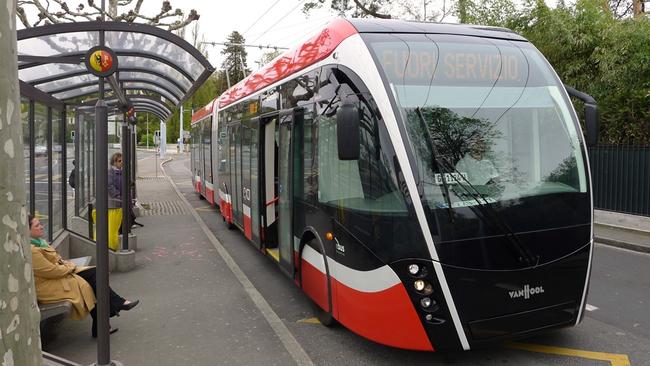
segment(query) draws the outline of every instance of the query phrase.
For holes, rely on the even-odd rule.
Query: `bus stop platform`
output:
[[[111,327],[120,329],[110,336],[111,358],[125,365],[211,365],[246,364],[285,365],[296,363],[244,287],[218,253],[214,244],[205,234],[191,212],[192,207],[178,195],[171,183],[158,168],[156,177],[155,155],[138,160],[138,199],[144,205],[143,215],[136,219],[145,226],[132,230],[139,237],[135,269],[125,273],[110,273],[110,287],[126,299],[140,299],[140,305],[129,311],[122,311],[121,316],[110,319]],[[80,321],[66,319],[55,325],[53,339],[43,341],[43,351],[82,365],[88,365],[97,361],[97,342],[90,335],[91,318]]]

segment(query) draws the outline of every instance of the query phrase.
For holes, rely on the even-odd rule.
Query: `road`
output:
[[[227,229],[216,210],[210,208],[206,201],[199,199],[191,185],[188,156],[180,156],[166,165],[166,171],[203,220],[277,314],[316,365],[391,365],[399,363],[411,364],[498,365],[550,365],[650,365],[650,259],[650,255],[623,250],[598,244],[595,249],[590,290],[588,300],[589,308],[583,321],[579,326],[521,340],[513,344],[499,344],[489,348],[446,354],[407,351],[387,347],[365,340],[341,326],[329,328],[313,323],[310,300],[275,266],[273,261],[262,255],[249,244],[240,231]]]

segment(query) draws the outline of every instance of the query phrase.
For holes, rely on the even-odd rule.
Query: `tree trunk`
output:
[[[24,181],[24,160],[18,77],[17,70],[16,15],[16,0],[9,0],[7,4],[0,5],[0,49],[4,51],[0,53],[0,107],[0,297],[0,364],[9,366],[18,365],[41,365],[42,359],[39,326],[40,316],[36,300],[31,263],[31,254],[27,224],[27,214]]]

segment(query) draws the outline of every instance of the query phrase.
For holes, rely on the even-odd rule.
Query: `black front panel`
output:
[[[536,268],[511,271],[490,271],[474,270],[443,265],[446,278],[468,338],[478,340],[485,340],[489,334],[496,336],[512,335],[519,332],[576,322],[576,318],[584,290],[591,245],[586,245],[575,253],[562,259]],[[547,312],[540,309],[553,307],[564,303],[560,309]],[[512,325],[526,320],[534,323],[527,325]],[[567,312],[567,303],[573,304],[572,311]],[[545,319],[539,319],[543,312]]]
[[[476,341],[489,340],[493,341],[500,338],[508,337],[545,330],[549,328],[567,326],[575,323],[575,319],[578,312],[578,306],[576,302],[571,301],[553,306],[546,307],[534,310],[517,313],[469,323],[470,338]]]

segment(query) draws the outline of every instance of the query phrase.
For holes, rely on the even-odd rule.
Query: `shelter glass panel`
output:
[[[37,85],[37,88],[48,93],[52,91],[80,84],[87,83],[95,81],[96,82],[98,81],[98,77],[88,74],[60,79],[53,81]]]
[[[45,229],[46,237],[50,238],[49,225],[49,208],[48,204],[49,192],[48,186],[49,182],[48,165],[48,151],[49,147],[48,134],[48,108],[43,104],[36,102],[35,105],[35,129],[34,127],[35,134],[34,138],[35,142],[35,169],[34,173],[35,187],[35,215],[41,222]]]
[[[69,99],[72,98],[90,93],[99,91],[98,90],[98,85],[93,85],[89,86],[83,87],[80,88],[64,92],[52,94],[52,96],[58,99],[63,100]]]
[[[54,75],[58,75],[70,73],[87,70],[83,64],[45,64],[19,70],[19,79],[25,82],[29,82],[47,77]]]
[[[31,181],[33,178],[33,174],[31,174],[30,167],[31,150],[30,145],[30,123],[29,108],[30,104],[28,99],[21,98],[21,120],[23,136],[24,160],[25,183],[26,193],[26,206],[30,211],[31,203]]]
[[[155,92],[161,95],[170,100],[175,104],[178,104],[179,99],[174,96],[165,90],[152,84],[145,83],[139,82],[123,82],[124,88],[132,88],[146,90],[150,90]],[[181,97],[184,93],[179,94]]]
[[[185,92],[172,83],[160,77],[153,74],[142,72],[119,72],[119,80],[124,81],[136,79],[142,79],[151,81],[159,84],[167,88],[171,91],[180,95],[186,94]]]
[[[67,184],[66,188],[66,211],[67,215],[66,222],[69,222],[70,217],[79,215],[79,213],[76,209],[74,203],[76,184],[78,180],[75,167],[77,157],[76,156],[75,142],[76,134],[74,119],[74,114],[67,110],[65,142],[66,158],[66,163],[64,179],[68,178],[66,183],[64,180],[64,184]]]
[[[18,41],[18,46],[19,54],[25,55],[40,56],[66,55],[76,53],[84,54],[89,49],[99,44],[99,32],[86,32],[79,32],[61,33],[25,39]]]
[[[60,110],[52,109],[52,192],[51,196],[52,202],[52,211],[51,215],[53,235],[63,228],[63,219],[62,215],[63,209],[63,184],[66,182],[63,176],[65,164],[63,160],[63,143],[62,139],[63,125]]]
[[[200,62],[180,47],[163,39],[151,35],[140,33],[114,32],[106,32],[106,45],[116,51],[125,50],[129,51],[134,50],[155,54],[177,65],[182,65],[187,72],[196,80],[205,69]]]
[[[118,56],[118,60],[120,69],[129,68],[143,68],[153,70],[169,76],[181,84],[184,88],[189,89],[192,85],[192,80],[190,80],[177,70],[170,66],[162,62],[145,57],[133,56]]]

